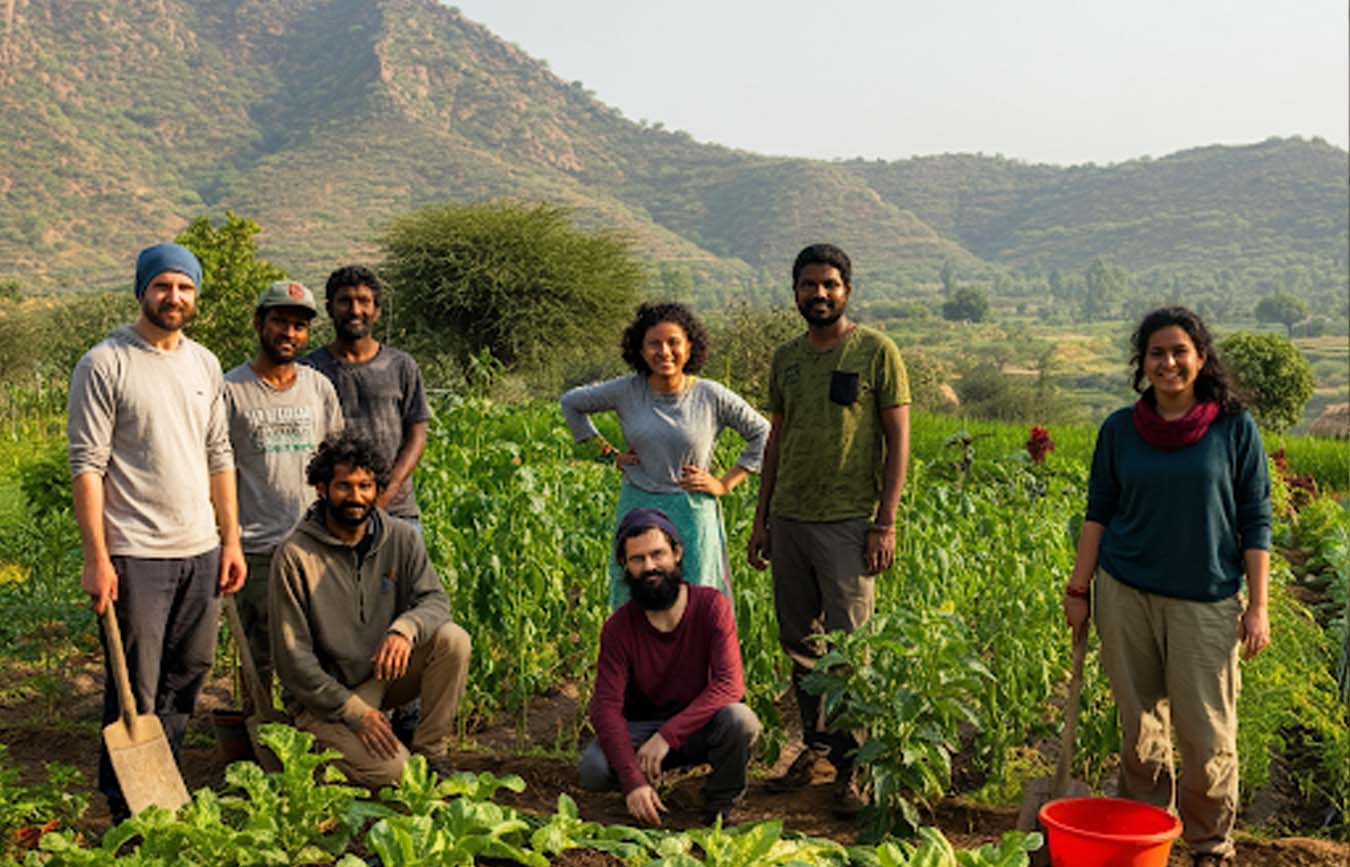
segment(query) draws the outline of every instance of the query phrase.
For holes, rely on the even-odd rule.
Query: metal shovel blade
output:
[[[131,813],[136,815],[149,806],[155,805],[171,811],[187,803],[189,796],[159,718],[152,714],[138,714],[132,693],[119,629],[112,604],[110,600],[103,616],[111,665],[118,690],[121,717],[103,728],[103,736],[113,768]]]

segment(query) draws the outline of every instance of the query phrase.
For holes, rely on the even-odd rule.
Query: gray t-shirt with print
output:
[[[414,359],[406,353],[383,344],[374,358],[362,363],[345,362],[337,358],[325,346],[309,354],[300,361],[325,375],[335,388],[348,429],[373,440],[391,468],[402,447],[406,426],[430,420],[431,415],[421,374]],[[387,512],[398,517],[414,518],[419,515],[411,475],[389,505]]]
[[[247,362],[229,371],[224,378],[224,393],[237,472],[239,510],[243,547],[246,553],[268,553],[286,538],[316,495],[306,481],[306,467],[318,444],[331,434],[341,431],[345,423],[334,387],[319,371],[296,364],[296,378],[289,388],[279,389],[261,379]]]

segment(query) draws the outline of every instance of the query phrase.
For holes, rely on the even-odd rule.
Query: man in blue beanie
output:
[[[237,513],[235,470],[224,406],[222,369],[212,352],[181,334],[194,315],[202,267],[190,250],[175,244],[159,244],[141,251],[137,261],[135,291],[141,307],[137,322],[117,330],[87,353],[74,369],[68,404],[69,455],[75,513],[84,550],[81,582],[100,615],[114,602],[137,714],[157,713],[176,755],[197,697],[214,660],[220,594],[237,592],[246,577]],[[130,814],[105,748],[100,758],[99,783],[115,822]],[[119,704],[105,642],[104,724],[119,718]]]
[[[202,268],[195,255],[185,247],[174,243],[159,243],[146,248],[138,254],[136,270],[135,295],[138,300],[142,299],[148,286],[155,277],[165,272],[170,272],[186,276],[195,288],[201,286]]]

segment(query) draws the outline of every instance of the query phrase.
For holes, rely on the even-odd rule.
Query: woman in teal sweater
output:
[[[1092,593],[1103,662],[1121,718],[1120,795],[1179,812],[1196,867],[1231,865],[1234,851],[1231,835],[1238,804],[1236,741],[1239,649],[1250,659],[1269,643],[1267,600],[1270,536],[1270,493],[1265,454],[1255,422],[1237,400],[1203,320],[1184,307],[1164,307],[1146,315],[1133,335],[1133,387],[1142,395],[1134,406],[1116,411],[1102,424],[1093,455],[1086,516],[1064,602],[1066,620],[1075,630],[1085,627]],[[1173,779],[1172,732],[1180,750],[1184,775]],[[1238,592],[1243,574],[1248,582],[1246,605]]]

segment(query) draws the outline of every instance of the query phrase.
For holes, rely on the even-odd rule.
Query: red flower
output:
[[[1032,426],[1026,446],[1027,451],[1033,463],[1040,464],[1044,462],[1047,453],[1055,448],[1055,444],[1050,437],[1046,428],[1038,426]]]

